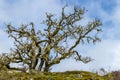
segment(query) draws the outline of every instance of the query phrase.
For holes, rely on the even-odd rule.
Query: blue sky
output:
[[[84,8],[87,10],[88,10],[84,16],[84,21],[81,23],[85,24],[88,21],[90,21],[94,19],[94,18],[98,18],[102,21],[103,25],[102,27],[103,31],[100,35],[102,41],[101,42],[96,44],[97,45],[82,45],[78,47],[78,49],[81,53],[82,55],[86,56],[90,56],[95,60],[87,64],[84,64],[80,62],[76,62],[73,60],[66,60],[62,61],[59,65],[55,65],[53,68],[53,71],[57,71],[76,70],[87,70],[91,71],[93,70],[97,70],[101,68],[105,68],[107,70],[113,70],[120,69],[120,35],[119,37],[120,31],[120,26],[119,28],[120,22],[120,1],[118,0],[0,0],[0,53],[5,52],[9,52],[9,48],[13,46],[13,41],[10,39],[8,39],[7,34],[4,32],[5,28],[5,24],[10,23],[11,23],[15,26],[20,26],[20,24],[24,23],[26,24],[32,21],[34,22],[37,27],[43,27],[39,25],[41,21],[45,19],[45,12],[47,12],[60,15],[61,9],[65,4],[68,4],[69,6],[67,9],[68,12],[70,12],[75,4],[76,5],[79,7]]]

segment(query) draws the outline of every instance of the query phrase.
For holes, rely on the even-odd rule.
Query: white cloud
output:
[[[11,48],[13,43],[12,44],[12,40],[8,39],[8,37],[6,33],[2,30],[0,30],[0,54],[6,52],[6,53],[10,51],[9,49]]]
[[[120,1],[118,0],[114,0],[116,1],[116,5],[112,11],[110,12],[113,14],[109,15],[109,17],[111,21],[110,25],[111,24],[109,31],[108,29],[106,33],[106,35],[109,37],[107,38],[114,39],[120,39],[119,35],[120,33],[120,25],[119,27],[120,23],[120,14],[119,16],[120,12]]]
[[[32,21],[36,22],[36,21],[40,23],[40,20],[43,20],[45,17],[45,12],[51,12],[57,14],[59,13],[62,7],[62,4],[60,4],[60,0],[41,0],[43,1],[36,0],[32,1],[34,0],[24,0],[16,1],[11,4],[11,3],[6,1],[6,2],[2,0],[0,3],[1,3],[2,7],[0,10],[1,13],[0,14],[1,15],[0,20],[4,22],[9,22],[18,24],[18,25],[22,23],[27,23]]]
[[[120,41],[116,40],[103,40],[102,42],[94,47],[92,48],[94,49],[88,50],[89,55],[91,55],[93,59],[95,59],[95,61],[93,61],[92,65],[94,69],[95,68],[99,68],[103,67],[106,68],[111,67],[111,69],[116,69],[120,66],[119,65],[115,65],[113,64],[118,64],[120,60],[119,59],[120,54],[118,54],[120,51],[118,48],[120,47]],[[118,59],[117,61],[115,60]]]

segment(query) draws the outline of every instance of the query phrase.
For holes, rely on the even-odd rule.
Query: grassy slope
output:
[[[59,73],[61,72],[46,73],[39,72],[33,71],[30,73],[15,72],[1,71],[0,74],[0,80],[9,80],[7,79],[12,80],[112,80],[107,76],[100,76],[97,74],[85,71],[71,71],[63,72]]]

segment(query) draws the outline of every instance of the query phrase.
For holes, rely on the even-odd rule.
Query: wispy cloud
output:
[[[46,12],[59,13],[62,6],[59,1],[60,0],[55,1],[57,0],[43,0],[41,1],[37,0],[31,1],[33,0],[20,0],[16,2],[10,3],[12,2],[8,2],[4,0],[4,1],[2,0],[1,3],[2,7],[1,5],[2,8],[0,10],[2,18],[0,18],[0,20],[4,22],[4,21],[7,22],[13,22],[18,24],[19,23],[23,23],[33,21],[38,22],[39,20],[39,23],[41,19],[44,19],[45,13]]]
[[[116,0],[116,6],[112,12],[112,15],[109,16],[111,20],[112,25],[111,23],[111,29],[109,29],[107,33],[108,35],[109,36],[111,37],[109,38],[116,39],[120,39],[120,35],[119,37],[120,31],[120,25],[119,27],[120,23],[120,14],[119,16],[120,12],[120,1],[118,0]]]

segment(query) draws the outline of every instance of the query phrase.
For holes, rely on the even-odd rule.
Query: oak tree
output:
[[[46,13],[46,20],[42,23],[47,26],[45,27],[40,26],[39,30],[35,28],[35,25],[32,21],[31,23],[26,25],[24,24],[23,24],[19,27],[13,27],[11,24],[7,25],[7,33],[10,35],[8,36],[14,39],[15,49],[14,47],[11,51],[12,55],[11,58],[9,58],[11,62],[16,63],[20,63],[24,64],[28,66],[30,70],[32,69],[36,69],[40,71],[43,71],[48,72],[54,64],[59,64],[61,60],[63,60],[67,58],[74,57],[75,60],[85,62],[83,63],[87,63],[92,60],[90,57],[82,57],[82,55],[74,48],[78,47],[78,45],[86,43],[94,43],[101,40],[96,36],[98,36],[97,34],[102,31],[101,27],[102,23],[98,19],[94,19],[93,21],[86,23],[85,24],[87,25],[80,25],[80,22],[83,18],[83,16],[86,11],[85,9],[77,8],[79,7],[74,7],[73,12],[69,13],[66,13],[65,11],[65,7],[63,7],[62,10],[60,18],[56,18],[55,15]],[[44,30],[41,30],[41,28],[44,28]]]

